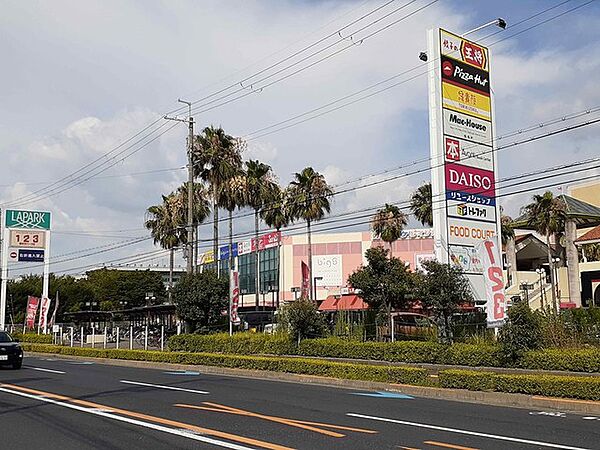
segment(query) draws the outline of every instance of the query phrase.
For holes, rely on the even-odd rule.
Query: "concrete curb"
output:
[[[243,369],[236,369],[208,366],[191,365],[144,361],[138,361],[88,357],[65,355],[50,353],[28,352],[28,355],[48,357],[66,360],[85,360],[107,365],[153,369],[178,370],[192,370],[211,375],[218,375],[316,385],[357,390],[368,390],[395,391],[414,396],[444,400],[528,409],[548,409],[581,414],[600,415],[600,402],[583,400],[544,397],[521,394],[490,392],[406,385],[354,380],[339,379],[309,375],[304,375]]]

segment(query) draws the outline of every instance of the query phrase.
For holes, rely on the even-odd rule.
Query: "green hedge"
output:
[[[231,336],[224,334],[200,335],[181,335],[172,337],[169,341],[169,349],[174,351],[245,354],[269,354],[373,360],[395,362],[443,364],[459,364],[473,366],[500,366],[500,349],[495,346],[481,346],[470,344],[456,344],[449,346],[427,341],[400,341],[392,343],[376,342],[359,342],[344,340],[337,338],[311,339],[303,340],[298,347],[285,335],[271,335],[260,333],[238,333]]]
[[[150,351],[136,350],[97,349],[38,344],[24,344],[24,350],[29,351],[78,356],[172,363],[272,371],[346,379],[420,385],[429,385],[429,378],[426,370],[421,368],[370,365],[334,362],[319,360],[296,358],[236,355],[228,354]]]
[[[218,353],[249,354],[261,354],[292,355],[296,354],[296,347],[288,336],[278,334],[272,335],[261,333],[237,333],[232,336],[226,333],[204,335],[196,334],[180,335],[171,337],[168,341],[169,350],[174,351]]]
[[[40,334],[28,333],[24,334],[20,333],[11,333],[11,336],[15,339],[21,342],[41,343],[48,344],[52,344],[52,335],[48,334]]]
[[[290,355],[370,360],[394,362],[459,365],[475,367],[504,367],[501,347],[496,345],[482,345],[458,343],[449,346],[428,341],[370,342],[358,342],[332,338],[302,340],[299,347],[285,335],[272,335],[260,333],[238,333],[231,336],[222,333],[209,335],[181,335],[172,337],[169,341],[169,348],[174,351],[239,354],[246,355]],[[522,369],[561,370],[579,372],[600,372],[600,349],[550,349],[525,352],[524,356],[510,365]]]
[[[600,372],[600,349],[594,348],[592,349],[547,349],[527,352],[517,363],[518,367],[530,369],[557,370],[594,373],[595,372]]]
[[[557,397],[574,398],[588,400],[600,400],[600,377],[541,375],[497,374],[490,372],[462,370],[447,370],[439,372],[438,380],[441,387],[450,388],[466,389],[476,391],[490,391]]]

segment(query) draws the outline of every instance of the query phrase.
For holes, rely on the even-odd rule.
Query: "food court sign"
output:
[[[486,301],[486,285],[484,281],[484,269],[478,249],[483,241],[496,238],[499,234],[499,214],[496,196],[497,165],[493,146],[494,132],[493,101],[490,74],[490,54],[486,47],[442,29],[435,29],[428,32],[429,80],[430,149],[431,154],[435,257],[442,262],[451,262],[461,267],[471,283],[475,299],[482,303]]]

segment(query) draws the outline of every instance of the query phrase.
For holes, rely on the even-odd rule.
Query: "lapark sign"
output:
[[[6,228],[38,229],[49,230],[51,222],[51,212],[16,210],[6,210],[5,223]]]

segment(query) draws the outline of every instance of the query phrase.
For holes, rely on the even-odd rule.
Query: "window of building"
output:
[[[239,275],[240,293],[245,294],[255,293],[255,277],[256,271],[255,256],[254,252],[249,254],[246,254],[238,256]]]
[[[277,291],[279,286],[278,273],[279,264],[278,251],[278,247],[274,247],[265,250],[260,253],[260,293]]]

